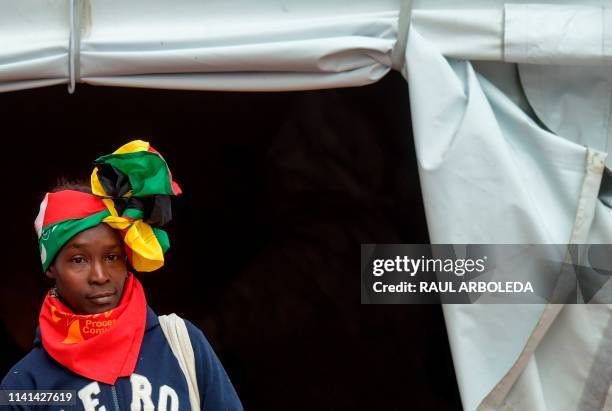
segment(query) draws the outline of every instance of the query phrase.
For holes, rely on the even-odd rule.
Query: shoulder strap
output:
[[[188,385],[190,401],[192,411],[200,411],[200,402],[195,364],[194,352],[184,320],[175,314],[171,314],[158,316],[160,325],[173,353],[177,359],[180,367],[184,374]]]

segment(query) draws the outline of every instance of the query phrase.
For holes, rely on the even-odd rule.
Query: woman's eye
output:
[[[107,259],[112,262],[116,261],[120,258],[119,256],[115,254],[112,254],[107,256]]]
[[[81,264],[85,262],[85,259],[83,257],[75,256],[77,257],[73,257],[69,260],[73,263],[77,264]]]

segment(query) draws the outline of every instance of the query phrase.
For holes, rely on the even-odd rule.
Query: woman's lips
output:
[[[88,297],[89,300],[98,305],[105,305],[111,303],[116,293],[114,292],[110,292],[108,293],[101,293]]]

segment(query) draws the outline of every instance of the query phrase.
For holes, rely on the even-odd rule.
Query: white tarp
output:
[[[310,89],[353,86],[372,83],[383,77],[390,69],[390,54],[396,39],[398,5],[397,1],[272,1],[255,3],[244,1],[223,2],[191,0],[135,0],[124,2],[109,0],[74,0],[75,10],[71,10],[70,1],[0,0],[0,91],[70,82],[70,60],[75,61],[73,78],[78,82],[101,85],[213,90],[262,91]],[[75,41],[71,47],[71,31]]]
[[[403,72],[409,83],[413,126],[430,239],[435,243],[612,243],[612,215],[599,193],[601,183],[608,184],[605,167],[609,150],[612,83],[612,3],[592,1],[503,2],[498,0],[426,0],[414,1]],[[369,0],[231,2],[184,0],[82,1],[0,0],[0,91],[74,82],[104,85],[187,89],[272,91],[354,86],[375,82],[391,70],[393,50],[404,25],[398,23],[399,1]],[[464,409],[471,411],[500,409],[540,411],[612,409],[608,394],[612,374],[612,307],[608,305],[572,306],[535,304],[531,305],[446,305],[445,317]],[[488,60],[502,65],[473,64],[468,60]]]
[[[406,76],[410,85],[414,134],[430,236],[433,243],[528,243],[609,242],[612,234],[612,219],[607,208],[597,199],[600,184],[607,153],[571,141],[543,129],[497,88],[475,71],[468,61],[444,58],[436,47],[413,29],[408,39]],[[465,409],[497,409],[505,403],[506,409],[533,410],[597,409],[583,406],[593,396],[606,399],[609,380],[601,379],[585,388],[600,350],[612,342],[605,332],[610,315],[609,306],[548,306],[535,305],[451,305],[444,308],[457,376]],[[600,395],[590,393],[597,388]]]
[[[468,11],[428,10],[421,20],[416,10],[406,52],[406,76],[410,86],[414,133],[430,236],[433,243],[609,243],[612,238],[612,217],[609,209],[598,197],[609,145],[610,95],[608,38],[612,21],[608,8],[588,6],[505,5],[505,9],[476,11],[474,19],[468,19]],[[463,403],[466,410],[599,410],[612,408],[608,395],[612,374],[608,365],[612,359],[611,306],[505,305],[445,306],[445,316]],[[457,58],[520,62],[518,69],[527,100],[547,129],[524,112],[516,103],[474,70],[471,63]],[[450,28],[457,37],[443,32]]]

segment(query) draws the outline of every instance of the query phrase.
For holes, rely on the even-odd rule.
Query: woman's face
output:
[[[117,306],[122,295],[123,289],[127,275],[127,269],[122,241],[118,232],[102,222],[95,227],[82,231],[67,242],[56,256],[55,260],[46,273],[48,277],[54,279],[57,291],[62,301],[75,312],[81,314],[92,314],[104,312]]]

